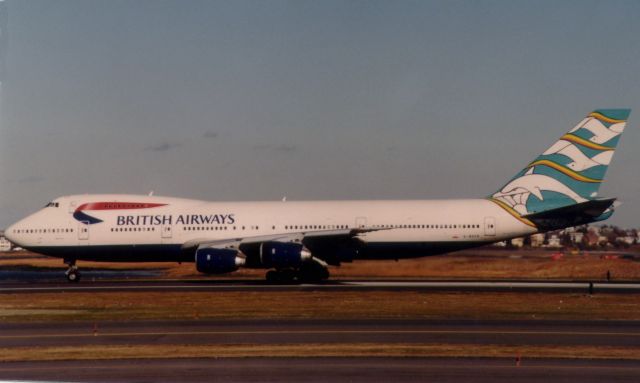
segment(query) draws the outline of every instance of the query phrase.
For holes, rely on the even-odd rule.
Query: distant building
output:
[[[516,248],[522,248],[524,245],[524,239],[523,237],[519,237],[517,238],[513,238],[511,241],[511,245]]]
[[[558,248],[562,247],[561,241],[559,237],[556,235],[554,234],[549,237],[546,247],[551,248]]]
[[[573,244],[577,244],[581,243],[585,233],[573,231],[575,232],[570,232],[569,235],[570,239]]]
[[[581,226],[568,228],[542,233],[536,233],[526,237],[516,238],[511,240],[494,243],[493,246],[500,247],[522,248],[523,247],[557,249],[566,247],[567,248],[591,249],[609,247],[620,247],[627,248],[636,245],[640,245],[640,229],[625,229],[614,226],[595,226],[583,225]]]
[[[602,235],[598,237],[597,244],[602,247],[606,247],[606,246],[610,245],[608,237]]]
[[[630,236],[627,236],[623,237],[617,237],[616,240],[616,244],[621,245],[627,247],[633,245],[635,242],[635,238]]]
[[[545,235],[542,233],[537,233],[530,236],[530,241],[532,249],[533,248],[537,248],[542,247],[544,243]]]

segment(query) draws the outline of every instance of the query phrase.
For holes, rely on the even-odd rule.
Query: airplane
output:
[[[69,282],[79,282],[80,276],[76,260],[120,262],[194,262],[197,271],[208,274],[225,274],[244,268],[267,268],[266,279],[272,283],[320,282],[329,278],[329,265],[338,266],[344,262],[422,257],[476,247],[517,237],[605,220],[611,216],[617,204],[615,198],[600,198],[597,193],[630,113],[630,109],[600,109],[592,112],[497,191],[483,198],[446,200],[297,201],[245,202],[214,202],[147,195],[125,195],[109,194],[64,196],[49,202],[44,208],[12,225],[4,233],[11,242],[31,251],[63,259],[68,268],[65,274]]]

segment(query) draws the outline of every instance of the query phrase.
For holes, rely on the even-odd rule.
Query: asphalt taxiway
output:
[[[41,362],[16,362],[0,364],[0,379],[13,380],[31,380],[55,382],[122,382],[126,381],[187,382],[217,381],[224,382],[387,382],[440,382],[444,383],[475,382],[480,383],[525,382],[637,382],[640,378],[640,363],[627,361],[607,361],[557,360],[551,359],[523,360],[519,367],[511,359],[497,358],[480,358],[462,359],[440,358],[431,359],[417,358],[253,358],[181,359]]]
[[[91,323],[17,323],[0,325],[0,349],[9,350],[13,347],[29,347],[121,345],[240,344],[269,345],[317,343],[399,343],[488,345],[594,346],[598,347],[617,346],[634,348],[640,346],[640,322],[513,321],[412,321],[398,320],[325,321],[315,320],[257,320],[147,321]],[[451,382],[536,382],[540,381],[627,382],[640,380],[640,362],[632,360],[537,359],[522,356],[519,364],[514,358],[488,358],[342,357],[304,357],[176,358],[169,356],[158,359],[0,362],[0,379],[50,381],[116,382],[127,381],[181,381],[270,382],[293,381],[318,382],[409,382],[428,381]]]
[[[271,284],[261,280],[226,280],[194,280],[164,281],[160,280],[130,281],[123,280],[71,283],[66,282],[0,283],[0,293],[92,292],[156,291],[290,291],[294,290],[353,291],[400,291],[404,290],[421,291],[466,291],[489,292],[537,292],[610,293],[640,293],[640,283],[552,281],[548,282],[534,281],[427,281],[395,280],[347,280],[329,281],[318,284]]]
[[[377,347],[394,344],[417,345],[459,345],[467,350],[482,346],[539,346],[545,348],[616,348],[636,352],[640,347],[640,321],[538,320],[512,321],[464,320],[411,320],[397,319],[326,320],[304,319],[269,319],[225,320],[197,319],[185,321],[71,321],[0,323],[0,349],[7,352],[23,348],[33,349],[63,347],[96,349],[102,347],[155,346],[164,350],[182,345],[199,346],[253,345],[260,346],[326,344],[339,346],[345,344],[373,344]],[[640,361],[634,360],[580,359],[528,358],[525,354],[518,366],[514,358],[372,357],[332,357],[318,356],[296,357],[239,357],[181,358],[168,356],[156,359],[79,360],[0,362],[0,380],[14,380],[106,382],[138,381],[183,382],[210,381],[241,382],[267,381],[344,382],[407,382],[428,381],[451,382],[536,382],[540,381],[623,382],[640,381]],[[465,281],[343,280],[314,285],[271,285],[259,280],[195,280],[173,281],[132,280],[89,281],[73,284],[62,282],[0,283],[0,294],[20,294],[26,301],[32,293],[155,291],[242,291],[250,292],[273,291],[451,291],[556,292],[631,293],[640,292],[640,284],[616,283],[508,281]]]
[[[640,347],[640,321],[478,321],[474,320],[442,321],[393,319],[377,320],[302,320],[298,319],[256,320],[201,320],[188,321],[132,321],[37,323],[0,323],[0,347],[119,345],[134,344],[138,345],[221,344],[283,344],[364,342],[371,343],[471,344],[483,345],[492,344],[563,346],[603,346]]]

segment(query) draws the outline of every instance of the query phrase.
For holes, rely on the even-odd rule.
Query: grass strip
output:
[[[573,293],[457,292],[386,291],[344,291],[340,292],[324,291],[247,291],[193,292],[83,292],[11,294],[0,294],[0,322],[51,321],[167,320],[228,319],[394,319],[531,320],[574,320],[587,318],[591,320],[638,320],[640,316],[640,296],[635,294],[600,294],[592,295]]]
[[[170,345],[82,346],[0,348],[0,362],[35,361],[80,360],[147,359],[204,358],[244,358],[267,357],[299,358],[314,357],[455,357],[466,358],[470,357],[513,358],[520,356],[522,360],[530,358],[579,359],[609,359],[640,360],[640,348],[580,346],[524,346],[502,345],[451,344],[357,343],[325,344],[321,343],[309,343],[305,344],[282,344],[266,345],[260,344]]]

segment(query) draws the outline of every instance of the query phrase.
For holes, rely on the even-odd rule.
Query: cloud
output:
[[[163,152],[180,147],[182,145],[179,143],[174,143],[166,141],[153,145],[147,146],[144,150],[146,151]]]
[[[258,144],[253,147],[256,150],[276,152],[285,153],[292,153],[296,151],[297,151],[297,146],[292,144],[281,144],[277,145],[269,144]]]
[[[218,134],[220,133],[212,131],[208,131],[203,134],[204,139],[205,138],[216,138],[220,135]]]
[[[37,183],[41,182],[45,180],[45,178],[40,176],[27,176],[25,177],[13,180],[13,182],[23,184]]]
[[[283,152],[293,152],[297,150],[297,148],[295,145],[287,144],[282,144],[277,146],[273,149],[276,151]]]

